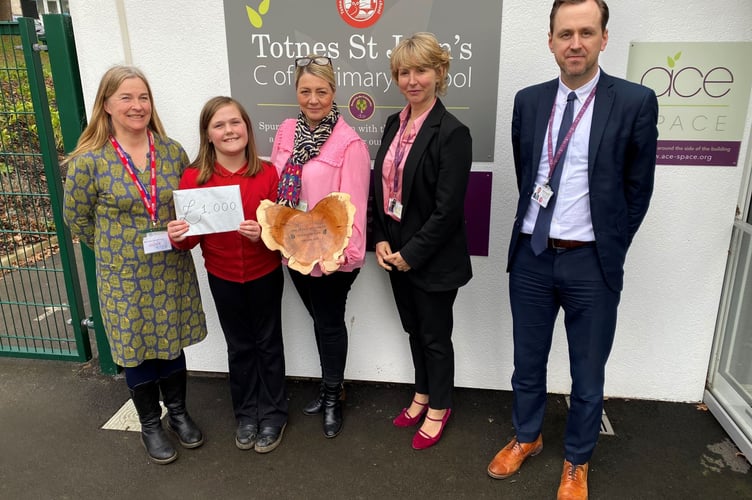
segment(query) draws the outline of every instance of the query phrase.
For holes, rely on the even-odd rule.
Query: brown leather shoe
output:
[[[587,500],[588,496],[587,478],[588,472],[588,463],[576,466],[565,459],[561,479],[557,495],[557,500]]]
[[[495,479],[504,479],[512,475],[517,472],[526,458],[539,454],[543,448],[542,433],[533,443],[522,443],[518,442],[516,437],[511,440],[503,449],[498,452],[487,468],[488,475]]]

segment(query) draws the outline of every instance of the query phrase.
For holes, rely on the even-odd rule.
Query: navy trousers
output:
[[[177,372],[186,370],[186,359],[182,349],[180,355],[176,358],[171,360],[155,359],[147,359],[135,367],[124,367],[124,373],[126,382],[129,389],[133,389],[137,386],[145,383],[154,382],[158,382],[161,378],[166,378]]]
[[[613,343],[620,292],[612,291],[603,279],[595,245],[566,250],[548,249],[538,256],[533,255],[529,237],[521,236],[510,269],[509,293],[513,317],[514,369],[512,385],[514,391],[513,422],[519,442],[533,442],[541,432],[547,395],[547,364],[555,322],[559,309],[563,309],[568,345],[571,381],[570,407],[567,420],[564,446],[566,459],[576,465],[589,462],[599,436],[602,411],[606,363]]]

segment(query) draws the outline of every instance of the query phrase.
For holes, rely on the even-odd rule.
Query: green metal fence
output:
[[[61,215],[62,179],[59,156],[62,152],[62,139],[56,139],[53,130],[60,122],[55,103],[48,57],[39,53],[46,48],[38,42],[32,19],[20,19],[18,23],[0,23],[0,189],[0,352],[0,356],[32,357],[83,361],[92,358],[73,244]]]
[[[86,118],[73,30],[70,15],[49,14],[43,16],[48,46],[49,59],[55,90],[64,150],[67,154],[74,149],[81,133],[86,125]],[[81,252],[88,292],[90,313],[86,321],[89,328],[94,328],[100,369],[105,374],[117,374],[121,369],[113,362],[102,320],[98,299],[94,254],[91,249],[82,244],[78,247]],[[71,237],[65,228],[66,239]]]

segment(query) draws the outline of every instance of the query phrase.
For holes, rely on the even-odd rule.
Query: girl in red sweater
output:
[[[274,166],[260,159],[257,155],[250,118],[240,103],[229,97],[213,97],[204,105],[200,117],[200,147],[197,159],[184,171],[179,189],[239,185],[241,194],[244,218],[236,231],[186,236],[190,224],[184,220],[171,221],[168,225],[168,233],[174,246],[181,249],[189,249],[200,243],[211,291],[227,344],[231,397],[237,424],[235,443],[242,450],[253,449],[260,454],[270,452],[280,444],[287,420],[288,406],[286,394],[284,353],[281,329],[281,306],[283,279],[279,252],[268,250],[260,238],[261,228],[256,219],[256,209],[262,199],[276,199],[278,175]]]

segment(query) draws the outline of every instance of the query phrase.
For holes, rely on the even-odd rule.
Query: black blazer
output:
[[[384,214],[382,175],[384,157],[399,128],[399,112],[388,117],[374,165],[374,179],[373,230],[375,242],[389,241],[393,252],[399,252],[412,269],[407,272],[415,286],[427,291],[444,291],[458,288],[471,280],[472,272],[467,245],[464,211],[464,203],[472,159],[472,142],[469,129],[447,110],[438,98],[419,132],[405,161],[403,172],[402,200],[403,206],[402,218],[399,224],[399,236],[402,246],[395,249],[395,242],[389,239],[385,223],[388,216]]]
[[[589,141],[588,162],[589,202],[597,252],[604,277],[611,290],[620,291],[623,285],[623,266],[628,248],[647,211],[653,190],[658,132],[657,127],[658,105],[655,93],[649,88],[621,79],[610,76],[602,71],[597,86]],[[558,88],[558,79],[522,89],[515,97],[512,125],[512,139],[517,185],[520,196],[517,207],[509,251],[507,271],[511,264],[525,213],[528,208],[544,144],[548,120]]]

